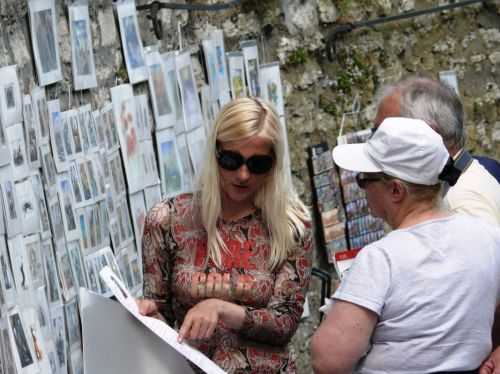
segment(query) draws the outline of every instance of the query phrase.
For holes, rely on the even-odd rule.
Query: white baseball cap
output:
[[[449,154],[440,135],[436,132],[422,120],[399,117],[389,117],[384,120],[372,136],[366,143],[337,145],[332,152],[335,163],[341,168],[353,171],[369,173],[381,173],[409,182],[422,185],[434,185],[440,182],[438,177],[449,159]]]

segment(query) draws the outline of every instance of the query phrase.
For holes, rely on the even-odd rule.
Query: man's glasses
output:
[[[361,172],[356,175],[356,181],[360,189],[365,189],[368,183],[371,182],[385,180],[386,178],[383,174],[371,173],[365,173]]]
[[[254,155],[246,159],[239,153],[233,151],[225,150],[217,150],[216,156],[219,166],[225,170],[234,171],[238,170],[241,166],[245,164],[250,172],[254,174],[264,174],[268,172],[272,169],[274,162],[274,157],[270,155]]]

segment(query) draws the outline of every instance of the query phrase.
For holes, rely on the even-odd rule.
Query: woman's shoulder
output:
[[[153,206],[147,214],[146,225],[150,227],[156,227],[166,229],[171,224],[173,219],[181,217],[192,216],[193,211],[196,209],[196,199],[192,193],[184,193],[173,197],[164,199]]]

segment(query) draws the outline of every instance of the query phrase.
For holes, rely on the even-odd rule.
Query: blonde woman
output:
[[[294,359],[287,346],[298,325],[311,272],[311,232],[308,212],[290,184],[284,164],[284,133],[280,128],[279,119],[271,107],[259,99],[241,98],[226,105],[221,111],[209,137],[199,189],[195,194],[185,194],[162,202],[151,209],[146,219],[143,242],[144,272],[144,300],[138,301],[141,313],[165,319],[169,324],[179,328],[179,341],[187,340],[206,354],[226,371],[233,373],[295,373]]]

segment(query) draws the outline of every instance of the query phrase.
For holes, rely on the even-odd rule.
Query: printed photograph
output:
[[[60,198],[62,201],[63,210],[67,226],[67,230],[70,231],[76,230],[76,223],[73,209],[71,192],[71,188],[70,181],[66,178],[60,180],[60,186],[61,194]]]
[[[42,138],[45,138],[49,136],[49,116],[47,104],[44,91],[40,91],[42,92],[42,96],[36,100],[37,105],[38,115],[40,130],[40,134]]]
[[[136,27],[135,28],[134,16],[130,15],[122,18],[122,21],[124,36],[126,43],[126,52],[128,56],[128,60],[131,68],[133,69],[138,68],[144,66],[144,61],[142,49]]]
[[[75,153],[80,153],[83,151],[81,137],[78,124],[78,120],[77,115],[72,115],[70,118],[71,128]]]
[[[86,168],[85,167],[85,162],[81,162],[80,164],[79,162],[79,169],[80,179],[82,186],[84,199],[87,201],[92,199],[91,185]]]
[[[21,369],[27,367],[33,364],[34,360],[28,344],[27,336],[26,336],[23,324],[19,313],[15,312],[9,316],[10,326],[19,358],[21,363]]]
[[[179,91],[177,83],[176,75],[175,74],[175,70],[170,70],[167,75],[168,77],[168,82],[171,101],[172,99],[175,110],[176,116],[176,121],[182,120],[182,106],[179,95]]]
[[[76,241],[68,244],[68,249],[69,257],[74,276],[78,287],[87,287],[87,280],[85,275],[86,273],[84,267],[80,246],[80,242]]]
[[[163,142],[159,144],[161,152],[160,161],[161,159],[162,175],[162,184],[164,187],[166,196],[170,196],[180,192],[182,188],[182,184],[180,164],[178,158],[176,147],[174,138]]]
[[[14,90],[14,85],[13,83],[4,87],[4,92],[6,104],[7,109],[12,109],[16,107],[15,95]]]
[[[45,274],[45,283],[47,291],[48,300],[50,304],[57,303],[61,300],[59,284],[54,256],[52,252],[52,246],[49,241],[47,241],[42,243],[42,249],[44,262]]]
[[[258,72],[257,59],[249,59],[247,63],[248,63],[248,67],[249,71],[248,70],[250,95],[253,96],[260,96],[260,90],[258,76]]]
[[[76,68],[77,75],[88,75],[92,73],[91,66],[91,54],[92,52],[89,43],[90,38],[87,32],[87,24],[86,20],[80,19],[82,20],[74,20],[72,23],[72,40],[74,49]]]
[[[40,56],[41,69],[43,73],[48,73],[58,69],[58,66],[56,50],[56,42],[54,33],[52,9],[46,9],[34,13],[34,27],[38,52]]]
[[[65,297],[66,300],[70,299],[74,292],[74,286],[75,288],[74,280],[71,268],[69,257],[67,253],[62,254],[58,255],[58,265],[60,278]]]
[[[165,76],[161,64],[156,64],[149,67],[151,72],[152,85],[154,89],[154,95],[157,111],[159,116],[163,116],[172,112],[167,92],[165,81]]]
[[[28,260],[32,284],[33,287],[37,288],[43,285],[44,282],[43,265],[41,253],[40,242],[32,239],[28,240],[25,237],[25,244],[26,252]]]
[[[10,181],[6,181],[4,184],[4,188],[6,199],[6,204],[8,209],[9,217],[12,221],[18,218],[18,216],[15,197],[14,194],[14,184]]]

